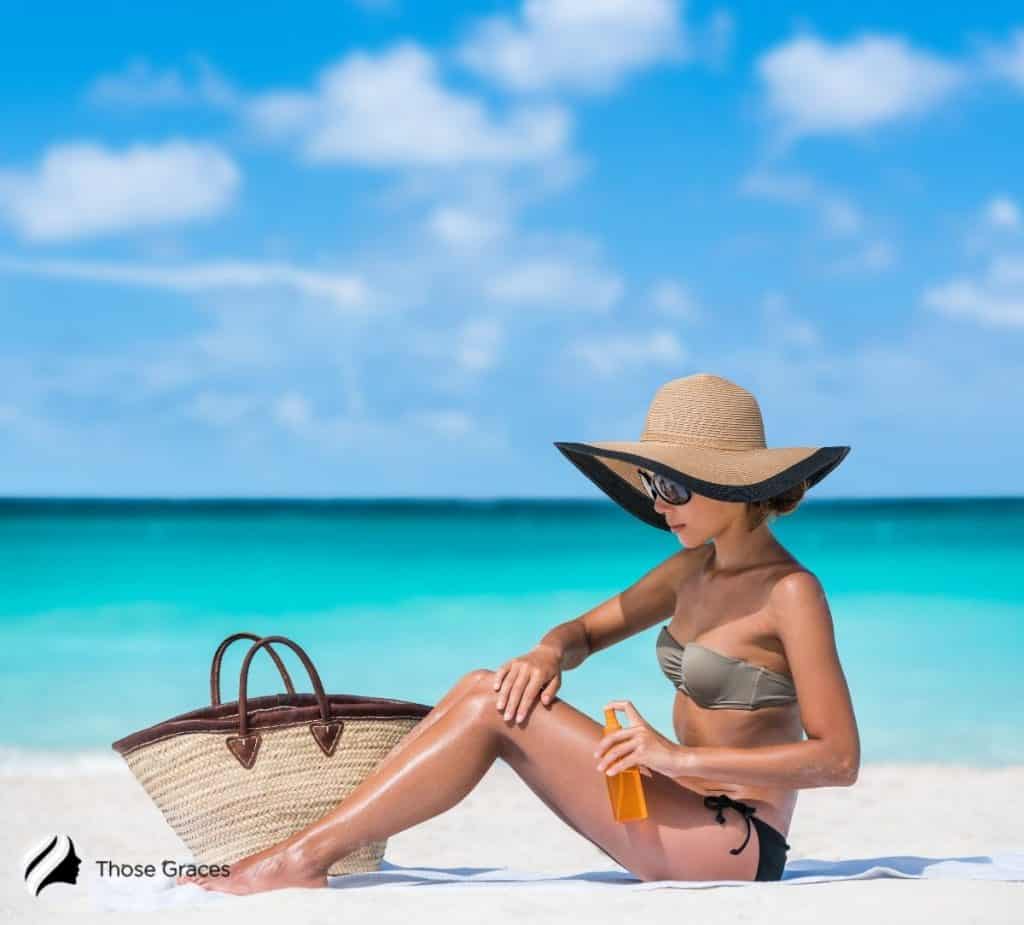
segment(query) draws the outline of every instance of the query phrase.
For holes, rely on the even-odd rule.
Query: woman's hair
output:
[[[748,530],[753,530],[765,522],[771,523],[779,516],[783,516],[795,510],[809,487],[808,483],[805,479],[789,489],[771,498],[753,502],[747,502],[746,514]]]

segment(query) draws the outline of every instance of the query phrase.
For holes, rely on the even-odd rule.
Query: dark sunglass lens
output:
[[[656,487],[660,494],[671,504],[680,504],[685,502],[689,497],[689,492],[687,488],[679,483],[657,474],[655,478]]]

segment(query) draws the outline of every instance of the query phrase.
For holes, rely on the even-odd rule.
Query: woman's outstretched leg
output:
[[[743,841],[746,821],[730,813],[719,827],[698,794],[659,774],[643,779],[650,818],[625,825],[615,822],[609,809],[606,786],[593,754],[604,731],[597,722],[556,697],[549,706],[535,703],[522,725],[506,720],[496,708],[492,671],[480,670],[462,697],[453,697],[447,709],[386,767],[378,768],[326,815],[278,844],[232,864],[230,877],[188,878],[201,886],[233,893],[248,893],[294,886],[325,887],[327,868],[336,860],[368,842],[386,838],[450,809],[472,791],[500,755],[560,817],[641,879],[752,879],[759,858],[756,838],[741,855],[731,856],[728,849]]]
[[[481,670],[464,678],[465,691],[460,694],[458,685],[450,693],[444,710],[435,709],[416,730],[419,735],[394,751],[329,813],[283,841],[230,865],[230,876],[178,877],[178,884],[194,883],[206,888],[235,893],[248,893],[290,887],[326,887],[326,871],[333,862],[370,842],[381,840],[451,809],[473,790],[499,755],[502,718],[495,707],[496,691],[487,698],[480,693],[494,673]]]

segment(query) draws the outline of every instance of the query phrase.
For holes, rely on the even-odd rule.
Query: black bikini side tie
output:
[[[716,821],[721,824],[725,824],[723,809],[727,807],[731,807],[738,810],[745,818],[747,825],[746,837],[739,848],[729,849],[731,853],[735,855],[741,853],[749,840],[751,831],[751,818],[757,809],[742,802],[733,800],[725,794],[717,796],[704,796],[704,807],[717,810]]]

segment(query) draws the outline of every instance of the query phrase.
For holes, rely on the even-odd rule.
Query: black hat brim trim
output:
[[[849,446],[822,447],[805,459],[761,482],[743,486],[724,485],[703,480],[646,457],[622,451],[602,449],[575,442],[554,442],[555,447],[589,479],[616,503],[645,523],[667,532],[672,532],[663,516],[654,509],[654,502],[647,494],[637,489],[599,460],[602,456],[631,463],[680,482],[700,494],[718,500],[736,502],[765,500],[785,491],[801,481],[807,481],[809,488],[818,483],[841,463],[850,450]]]

